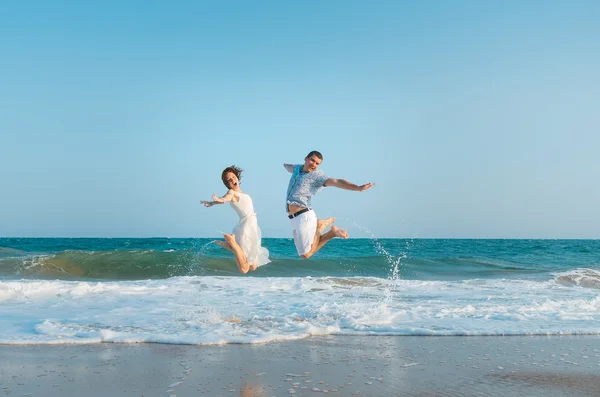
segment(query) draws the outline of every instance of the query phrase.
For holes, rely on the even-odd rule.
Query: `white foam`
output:
[[[261,343],[278,340],[291,340],[316,335],[507,335],[552,334],[600,334],[600,299],[595,290],[550,280],[545,281],[496,279],[460,281],[387,280],[372,278],[310,278],[178,277],[162,280],[102,282],[52,281],[36,280],[0,281],[0,343],[10,344],[33,343],[136,343],[145,342],[189,344]]]
[[[575,285],[580,287],[589,288],[600,289],[600,271],[595,269],[583,268],[579,268],[570,271],[557,274],[555,278],[556,281],[565,285]]]

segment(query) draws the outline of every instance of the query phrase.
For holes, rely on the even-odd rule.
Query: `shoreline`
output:
[[[142,344],[122,344],[0,345],[0,390],[15,396],[39,396],[50,397],[84,395],[93,397],[106,396],[269,396],[330,394],[344,396],[534,396],[596,396],[600,394],[600,349],[597,336],[580,335],[572,336],[331,336],[258,344],[236,344],[201,346],[146,343]]]

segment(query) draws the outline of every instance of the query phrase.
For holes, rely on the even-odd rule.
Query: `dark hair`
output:
[[[314,155],[321,160],[323,160],[323,156],[319,151],[315,151],[313,150],[305,157],[308,158]]]
[[[222,171],[222,180],[225,186],[229,188],[229,187],[226,180],[226,175],[229,173],[233,173],[238,179],[238,181],[241,181],[241,175],[243,171],[241,168],[237,167],[233,165],[226,168]]]

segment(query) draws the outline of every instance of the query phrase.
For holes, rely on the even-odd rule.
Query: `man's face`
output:
[[[307,157],[305,158],[305,162],[303,168],[304,172],[312,172],[317,170],[322,161],[323,160],[319,159],[316,155],[311,155],[313,156]]]

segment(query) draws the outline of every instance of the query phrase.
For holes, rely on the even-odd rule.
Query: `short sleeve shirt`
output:
[[[311,207],[311,197],[315,194],[323,187],[325,182],[329,178],[326,174],[319,170],[311,172],[302,172],[303,164],[294,165],[294,169],[288,185],[286,204],[286,212],[287,210],[287,205],[292,204],[307,208]]]

